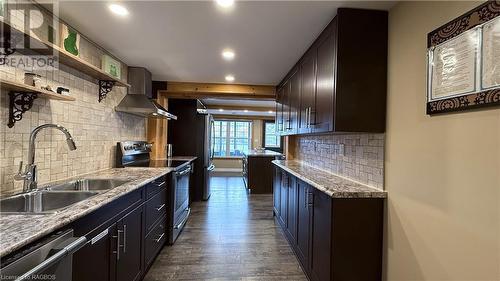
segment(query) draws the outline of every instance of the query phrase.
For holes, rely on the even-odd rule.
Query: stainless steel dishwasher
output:
[[[72,255],[88,242],[85,237],[73,237],[73,230],[67,230],[56,234],[47,238],[42,242],[20,252],[12,256],[6,260],[2,260],[0,271],[0,280],[47,280],[68,281],[72,281]]]

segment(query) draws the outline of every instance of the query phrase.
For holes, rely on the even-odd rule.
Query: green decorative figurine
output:
[[[79,52],[77,44],[77,35],[78,35],[75,31],[68,29],[68,35],[64,40],[64,46],[65,50],[74,55],[77,56],[79,55]]]

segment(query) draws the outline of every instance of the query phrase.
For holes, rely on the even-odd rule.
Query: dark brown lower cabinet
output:
[[[286,231],[287,226],[288,218],[287,219],[288,213],[288,192],[289,176],[286,172],[282,172],[281,174],[281,178],[280,199],[280,212],[279,210],[280,215],[279,217],[281,224]]]
[[[288,203],[286,210],[287,214],[276,214],[278,221],[284,232],[302,267],[310,280],[318,281],[329,280],[381,280],[382,275],[383,210],[384,198],[333,198],[282,170],[274,175],[284,174],[291,179],[286,182]],[[291,234],[295,228],[295,237]],[[283,200],[283,193],[278,196]],[[283,184],[279,191],[283,192]],[[280,176],[283,181],[284,176]]]
[[[166,218],[164,209],[169,209],[165,206],[167,200],[165,193],[166,188],[163,183],[159,189],[154,187],[159,184],[155,181],[114,201],[79,219],[67,227],[73,229],[76,237],[85,235],[90,241],[73,255],[73,281],[134,281],[141,280],[166,241]],[[168,180],[164,179],[162,183]],[[146,192],[152,190],[155,192]]]
[[[116,280],[121,281],[135,281],[140,279],[144,268],[143,259],[143,254],[144,222],[144,206],[142,205],[126,215],[119,221],[117,223],[117,244],[116,254],[117,258],[116,265]]]
[[[275,216],[279,217],[279,211],[281,207],[280,199],[281,183],[281,170],[276,168],[274,169],[273,188],[273,204],[274,212]]]
[[[297,238],[295,246],[295,252],[302,267],[305,271],[309,271],[309,258],[310,248],[309,241],[310,243],[311,208],[308,203],[307,199],[309,195],[310,189],[309,185],[300,180],[297,180],[298,201],[297,202]]]

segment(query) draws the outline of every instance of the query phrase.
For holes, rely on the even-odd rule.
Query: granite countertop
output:
[[[168,168],[131,168],[115,168],[79,176],[51,183],[50,185],[68,181],[68,180],[82,178],[113,178],[130,180],[130,182],[91,197],[52,214],[0,215],[0,258],[30,243],[35,241],[76,220],[112,201],[139,188],[156,179],[171,172],[174,169]],[[39,186],[42,188],[48,184]]]
[[[270,156],[268,157],[282,156],[282,154],[280,153],[269,150],[260,151],[254,150],[249,150],[245,152],[242,152],[247,156]]]
[[[315,168],[300,161],[295,161],[273,160],[272,163],[281,168],[305,182],[334,198],[387,198],[387,192],[365,185],[355,182],[320,169]]]

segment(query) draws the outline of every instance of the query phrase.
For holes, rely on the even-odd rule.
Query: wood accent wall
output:
[[[158,159],[166,157],[166,146],[168,142],[168,137],[167,133],[168,125],[168,119],[148,118],[147,123],[147,142],[153,143],[152,150],[150,154],[152,159]],[[164,95],[158,94],[156,100],[158,103],[168,110],[168,98]],[[158,88],[162,87],[161,83],[167,83],[165,82],[153,82],[153,92],[156,93]]]

